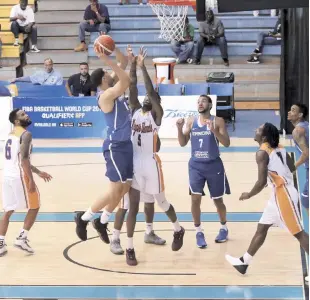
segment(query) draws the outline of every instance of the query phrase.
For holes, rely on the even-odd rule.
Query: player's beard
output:
[[[209,109],[206,109],[202,110],[198,110],[199,114],[204,114],[209,112]]]
[[[142,106],[143,110],[144,111],[151,111],[152,109],[152,104],[150,103],[146,103],[148,104],[143,104],[143,108]]]
[[[32,124],[32,122],[29,118],[29,120],[21,120],[20,123],[21,127],[26,128]]]

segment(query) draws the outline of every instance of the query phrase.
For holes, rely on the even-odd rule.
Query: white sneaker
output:
[[[15,39],[15,41],[13,45],[14,46],[16,47],[19,46],[19,39]]]
[[[308,286],[309,284],[309,279],[307,275],[305,278],[305,282]]]
[[[16,238],[14,245],[14,247],[16,247],[31,254],[34,254],[34,250],[32,249],[28,243],[30,241],[26,238],[18,238],[20,237]]]
[[[245,263],[240,260],[240,258],[236,258],[229,255],[225,255],[226,260],[240,273],[244,275],[246,273],[248,266],[249,265]]]
[[[2,241],[1,239],[0,244],[0,257],[1,257],[7,254],[8,251],[7,250],[6,245],[3,239]]]
[[[37,47],[36,45],[33,45],[31,49],[31,52],[35,53],[39,53],[40,51]]]

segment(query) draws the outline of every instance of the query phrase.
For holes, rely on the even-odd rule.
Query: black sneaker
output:
[[[129,266],[136,266],[138,263],[136,258],[134,249],[126,249],[126,261]]]
[[[247,60],[247,63],[255,64],[259,64],[260,62],[259,58],[257,56],[253,55]]]
[[[261,50],[255,49],[253,52],[254,55],[259,56],[262,54],[260,51]]]
[[[197,59],[193,60],[192,63],[196,65],[200,65],[201,63],[201,61]]]
[[[183,238],[185,233],[185,229],[182,227],[181,226],[181,230],[177,232],[174,232],[174,238],[172,244],[172,251],[177,251],[181,249],[183,245]]]
[[[75,217],[76,229],[76,233],[79,238],[83,241],[86,241],[87,239],[87,228],[86,230],[89,221],[86,221],[82,220],[82,215],[83,217],[84,212],[76,212]]]
[[[109,244],[110,242],[108,234],[107,230],[108,231],[107,227],[108,223],[104,224],[103,224],[100,222],[100,218],[99,218],[92,220],[92,224],[96,231],[98,232],[99,236],[104,243]]]

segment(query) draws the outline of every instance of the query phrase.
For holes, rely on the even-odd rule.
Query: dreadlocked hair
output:
[[[266,142],[270,145],[271,148],[278,148],[280,136],[277,127],[270,123],[265,123],[262,132],[262,136]]]

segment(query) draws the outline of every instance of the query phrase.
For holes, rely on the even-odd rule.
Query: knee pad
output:
[[[159,193],[161,194],[154,195],[155,198],[160,208],[165,212],[167,212],[169,209],[171,204],[168,202],[165,196],[164,192]]]
[[[308,195],[301,194],[301,202],[303,207],[307,209],[309,209],[309,199]]]

